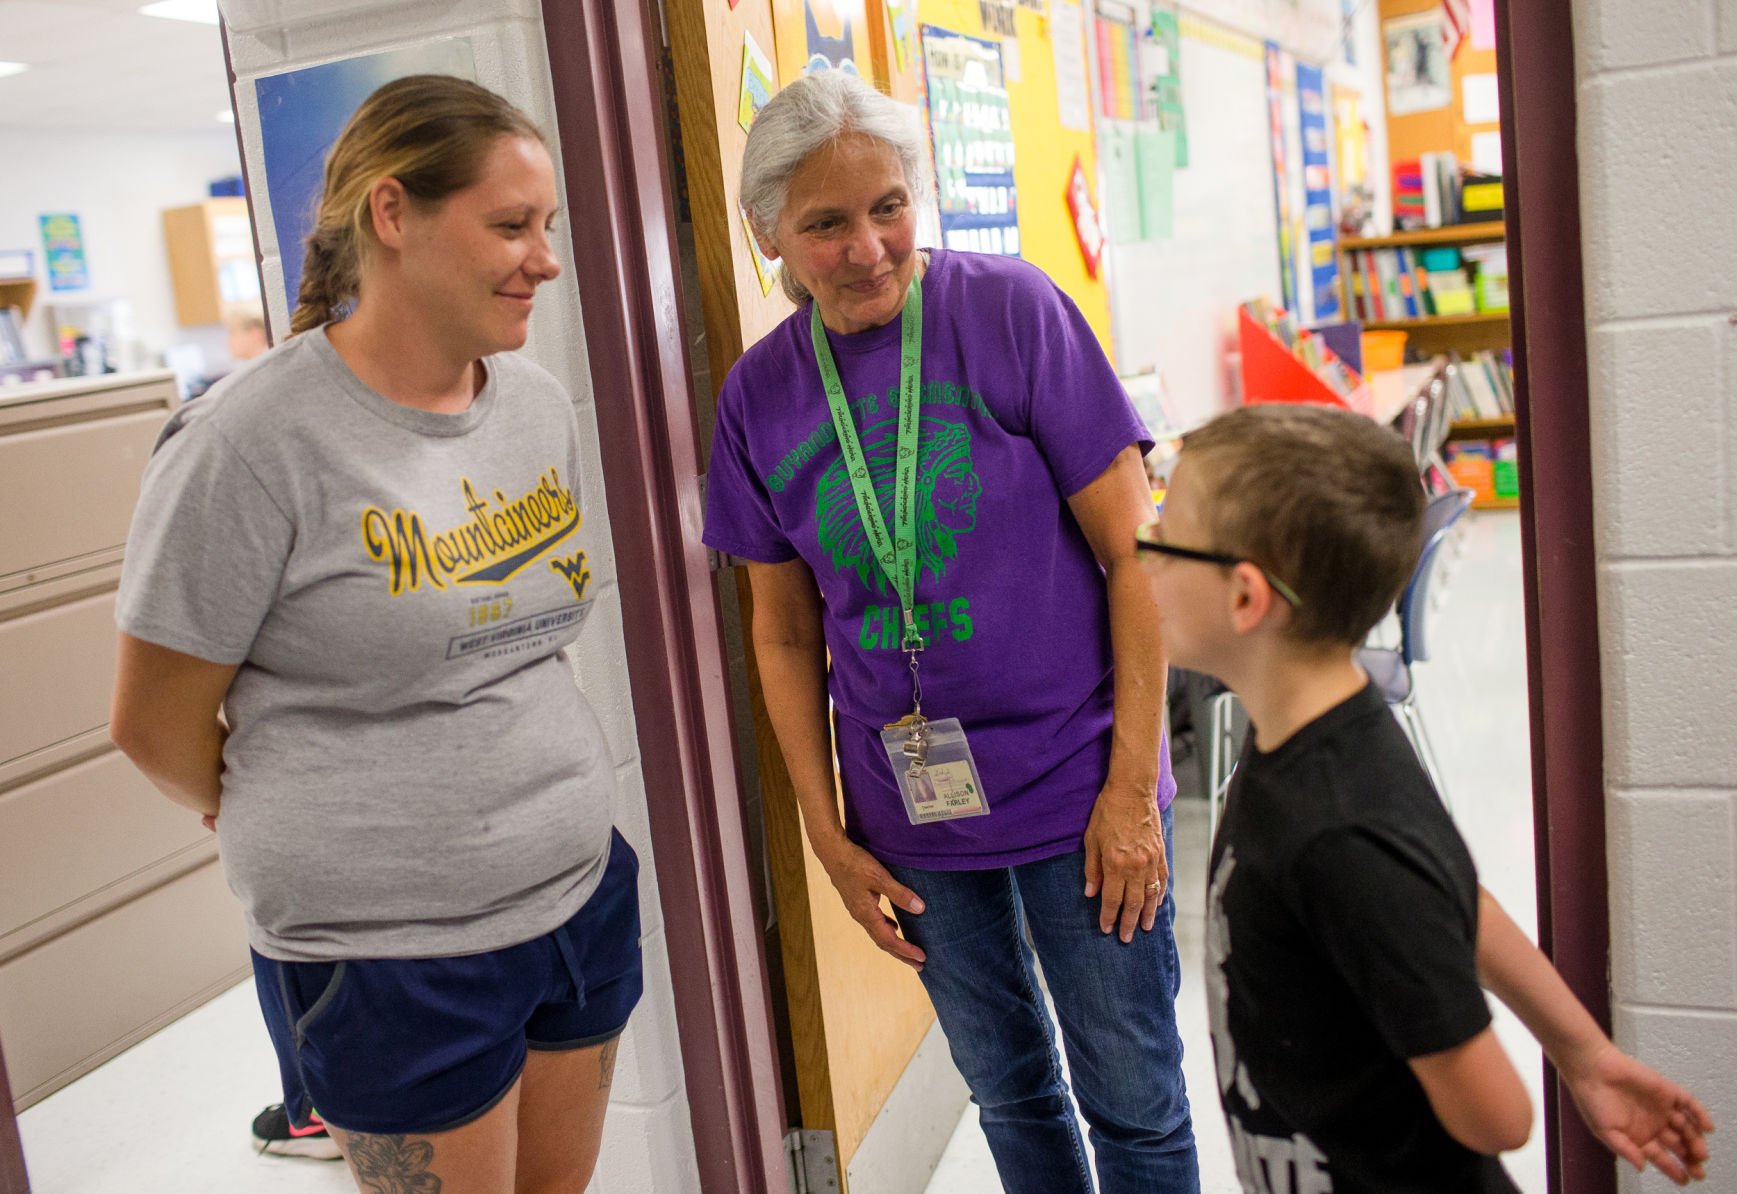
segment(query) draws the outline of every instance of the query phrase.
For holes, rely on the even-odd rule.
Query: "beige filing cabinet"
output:
[[[17,1107],[29,1106],[245,976],[248,960],[240,913],[221,876],[214,839],[191,813],[171,805],[109,744],[107,724],[115,657],[114,609],[124,544],[146,462],[165,418],[179,402],[172,373],[165,371],[0,387],[0,1037]]]

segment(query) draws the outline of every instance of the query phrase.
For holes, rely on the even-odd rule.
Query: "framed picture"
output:
[[[1386,62],[1387,110],[1391,117],[1447,108],[1452,102],[1453,92],[1446,38],[1445,17],[1439,8],[1431,12],[1392,19],[1383,23]]]

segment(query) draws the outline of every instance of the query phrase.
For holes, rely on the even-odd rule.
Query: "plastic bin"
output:
[[[1394,330],[1372,330],[1361,333],[1361,342],[1363,373],[1367,373],[1400,368],[1404,365],[1404,350],[1407,338],[1407,332]]]

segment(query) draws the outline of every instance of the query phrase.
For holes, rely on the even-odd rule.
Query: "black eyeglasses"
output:
[[[1135,533],[1137,549],[1151,551],[1172,557],[1224,566],[1234,566],[1245,563],[1252,564],[1259,569],[1276,592],[1294,608],[1301,608],[1302,602],[1294,589],[1263,566],[1245,557],[1179,546],[1163,541],[1160,537],[1161,525],[1158,521],[1140,526]]]

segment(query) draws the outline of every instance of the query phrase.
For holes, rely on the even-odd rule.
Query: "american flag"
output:
[[[1442,0],[1442,6],[1445,19],[1443,30],[1446,56],[1451,61],[1462,43],[1469,34],[1471,22],[1471,0]]]

